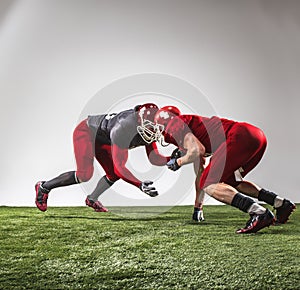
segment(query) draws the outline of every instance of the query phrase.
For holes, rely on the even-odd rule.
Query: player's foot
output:
[[[47,210],[47,203],[48,195],[50,191],[42,187],[44,181],[40,181],[35,184],[36,197],[35,202],[35,203],[39,210],[43,211],[43,212]]]
[[[203,210],[200,209],[195,207],[194,210],[192,217],[192,220],[196,222],[204,221],[204,217]]]
[[[104,207],[102,203],[99,201],[93,202],[95,201],[89,200],[87,197],[85,201],[85,202],[87,206],[91,207],[97,212],[108,212],[108,209]]]
[[[288,221],[289,217],[296,208],[296,205],[290,201],[286,199],[285,198],[281,207],[276,208],[276,224],[283,224],[287,222]]]
[[[258,215],[259,214],[252,214],[250,218],[246,224],[245,228],[239,229],[236,233],[240,234],[255,233],[263,228],[268,227],[273,224],[274,224],[275,220],[275,218],[271,211],[268,209],[266,209],[266,212],[262,214]]]

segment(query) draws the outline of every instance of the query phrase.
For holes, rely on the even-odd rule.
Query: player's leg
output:
[[[71,171],[60,174],[59,176],[58,176],[50,180],[42,182],[41,188],[46,190],[49,192],[53,189],[59,187],[67,186],[75,184],[79,182],[76,176],[76,171]]]
[[[232,206],[246,213],[250,213],[250,218],[246,224],[245,228],[242,228],[237,231],[237,233],[254,233],[258,231],[263,228],[267,227],[273,224],[275,220],[274,216],[269,209],[263,207],[257,203],[252,199],[240,193],[233,187],[227,184],[223,183],[216,184],[212,184],[203,189],[205,192],[217,200],[224,203]]]
[[[249,196],[256,198],[258,198],[261,188],[257,185],[253,183],[248,181],[244,181],[243,178],[245,176],[256,167],[261,160],[264,154],[267,144],[267,140],[265,136],[262,132],[261,130],[256,127],[249,124],[245,124],[246,127],[247,125],[248,130],[252,132],[252,135],[257,136],[256,138],[258,139],[260,144],[257,148],[257,150],[253,151],[253,153],[251,157],[246,163],[242,164],[238,171],[237,170],[236,174],[240,175],[240,179],[241,181],[236,185],[236,189],[241,192]]]
[[[113,164],[111,153],[111,145],[97,145],[95,155],[96,159],[104,169],[107,174],[101,177],[92,193],[87,196],[86,201],[86,205],[93,208],[96,212],[104,212],[108,211],[98,199],[102,193],[103,193],[113,185],[115,181],[116,181],[120,178],[114,173]]]
[[[204,190],[207,194],[219,201],[232,206],[248,214],[249,212],[250,218],[245,227],[237,231],[237,233],[254,233],[261,229],[270,225],[274,223],[274,217],[272,213],[267,209],[255,202],[253,199],[238,192],[235,188],[228,184],[222,182],[211,184],[205,187]]]
[[[240,184],[236,186],[236,189],[240,192],[249,196],[256,198],[260,201],[263,201],[270,205],[275,206],[273,207],[277,208],[283,205],[284,199],[273,192],[264,189],[260,187],[254,183],[249,181],[243,180]]]
[[[94,209],[94,211],[99,212],[108,212],[108,210],[98,199],[101,194],[109,188],[113,183],[108,180],[106,176],[102,176],[104,177],[101,177],[92,193],[91,194],[87,196],[85,201],[86,205]]]
[[[260,187],[253,183],[248,181],[243,181],[235,188],[241,192],[249,196],[256,197],[259,201],[263,201],[270,205],[272,205],[276,211],[276,224],[283,224],[288,221],[289,217],[296,208],[296,205],[291,201],[280,196],[273,192]]]
[[[40,181],[35,185],[36,195],[36,206],[42,211],[47,211],[47,201],[49,192],[53,189],[59,187],[67,186],[87,181],[92,177],[93,173],[94,144],[88,127],[84,119],[75,129],[73,135],[73,139],[74,151],[77,167],[77,171],[71,171],[63,173],[56,177],[48,181]]]
[[[260,187],[252,182],[242,180],[236,187],[237,190],[249,196],[256,198],[260,201],[266,202],[268,204],[273,206],[276,210],[276,223],[286,223],[289,217],[293,211],[296,207],[294,203],[280,196],[273,192],[266,189]],[[259,163],[262,158],[266,148],[267,142],[266,138],[259,132],[260,136],[260,140],[261,144],[257,150],[251,158],[247,163],[242,165],[242,170],[241,175],[244,177],[248,173]],[[254,131],[253,134],[259,129],[251,125],[247,124],[249,130]]]
[[[248,233],[255,232],[273,223],[274,216],[270,211],[256,203],[250,198],[238,192],[233,185],[237,185],[241,180],[234,180],[235,176],[234,172],[238,170],[242,164],[247,163],[260,146],[261,133],[256,136],[249,132],[248,128],[242,125],[238,125],[232,130],[227,139],[216,151],[212,157],[210,163],[205,169],[200,180],[200,187],[211,196],[222,202],[237,208],[245,212],[249,213],[251,217],[245,228],[238,231],[238,233]],[[231,186],[226,182],[231,181]]]

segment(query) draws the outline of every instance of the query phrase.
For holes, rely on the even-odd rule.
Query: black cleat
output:
[[[275,220],[275,218],[271,211],[268,209],[266,209],[266,212],[262,214],[258,215],[259,214],[252,214],[250,218],[246,224],[245,228],[240,229],[235,233],[242,234],[255,233],[260,230],[273,224],[274,224]]]
[[[289,217],[296,208],[296,205],[290,201],[286,199],[285,198],[281,207],[276,208],[276,224],[284,224],[288,221]]]

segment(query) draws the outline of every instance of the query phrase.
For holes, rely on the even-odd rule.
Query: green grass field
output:
[[[260,289],[300,289],[300,211],[296,210],[287,224],[282,226],[273,226],[251,235],[238,235],[234,233],[237,228],[244,226],[248,216],[229,206],[205,206],[205,221],[199,225],[191,222],[192,206],[181,206],[172,208],[168,212],[149,218],[131,218],[110,213],[97,213],[86,207],[50,208],[44,214],[35,208],[22,208],[0,207],[1,230],[0,235],[0,289]],[[145,209],[136,208],[137,215]]]

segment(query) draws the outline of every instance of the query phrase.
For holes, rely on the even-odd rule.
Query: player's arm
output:
[[[122,179],[127,182],[138,187],[140,186],[141,182],[141,181],[134,176],[127,168],[126,163],[128,159],[128,149],[124,149],[119,147],[116,145],[112,145],[112,153],[114,168],[115,173]]]
[[[200,188],[200,180],[202,173],[204,169],[205,159],[203,156],[200,156],[199,161],[194,163],[194,169],[196,176],[195,185],[196,193],[194,207],[192,218],[193,221],[199,222],[204,220],[203,207],[204,200],[205,196],[205,192],[201,189]]]
[[[142,182],[132,174],[130,170],[127,169],[126,164],[126,163],[128,159],[128,149],[123,149],[116,145],[112,145],[112,153],[114,168],[116,175],[125,181],[137,187],[141,190],[148,195],[152,197],[157,196],[158,194],[155,188],[150,185],[154,182],[150,181],[146,181]]]
[[[196,175],[195,185],[196,193],[195,203],[195,207],[200,208],[202,208],[203,203],[204,199],[204,193],[202,189],[200,187],[200,182],[201,176],[204,170],[205,160],[205,158],[201,155],[198,161],[194,162],[194,171]]]
[[[154,165],[161,166],[166,165],[166,164],[170,159],[170,157],[168,156],[164,156],[158,152],[157,144],[154,142],[150,144],[145,146],[146,151],[149,161]]]
[[[195,186],[196,192],[194,208],[193,212],[192,219],[197,222],[204,221],[203,206],[204,201],[205,193],[200,187],[200,180],[202,173],[204,169],[205,159],[203,155],[201,155],[198,161],[199,162],[194,162],[194,170],[196,175]]]
[[[174,171],[178,170],[181,166],[190,163],[194,163],[194,167],[195,165],[202,174],[204,163],[204,159],[203,157],[205,153],[205,148],[203,144],[191,133],[189,131],[184,137],[183,145],[183,149],[176,148],[173,152],[171,158],[167,165],[169,169]],[[197,173],[198,175],[198,170]]]
[[[193,133],[189,132],[184,136],[183,146],[186,150],[186,154],[176,160],[178,164],[181,168],[181,166],[189,163],[195,162],[200,159],[201,160],[202,160],[201,155],[202,157],[205,153],[205,148],[204,146]]]

